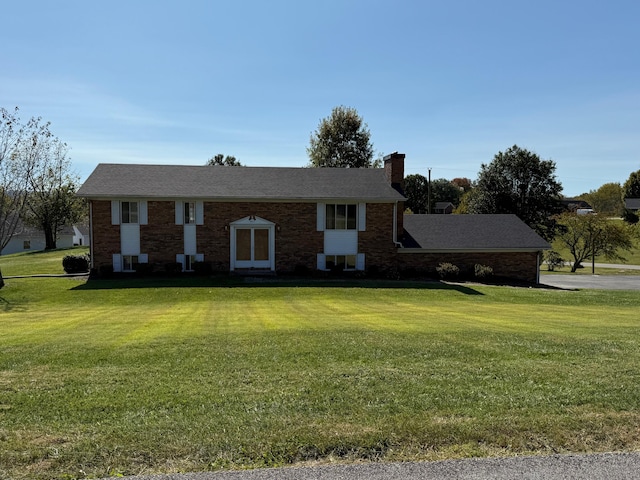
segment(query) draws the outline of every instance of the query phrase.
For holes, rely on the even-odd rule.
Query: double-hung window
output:
[[[121,223],[126,224],[135,224],[139,223],[139,215],[138,202],[126,201],[121,201]]]
[[[357,230],[357,204],[326,204],[325,227],[328,230]]]
[[[183,219],[185,224],[196,224],[196,202],[184,202],[184,215]]]

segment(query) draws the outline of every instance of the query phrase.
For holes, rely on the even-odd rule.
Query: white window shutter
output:
[[[325,223],[326,207],[324,203],[318,203],[317,206],[317,231],[324,231],[325,229]]]
[[[119,225],[120,223],[120,202],[116,200],[112,200],[111,203],[111,224],[114,225]]]
[[[199,225],[203,225],[204,223],[204,218],[203,201],[197,201],[195,202],[196,214],[196,224]]]
[[[196,254],[195,259],[196,257],[196,262],[203,262],[204,260],[204,254]]]
[[[176,201],[175,204],[175,224],[177,225],[181,225],[185,222],[183,220],[184,212],[184,205],[182,201]]]
[[[317,270],[324,270],[326,269],[326,265],[325,256],[324,254],[317,254]]]
[[[358,230],[361,231],[365,231],[366,229],[366,203],[360,203],[358,206]]]
[[[176,262],[181,264],[182,266],[182,271],[184,271],[185,267],[185,255],[183,254],[177,254],[176,257]]]
[[[139,254],[138,257],[138,262],[140,263],[144,263],[144,264],[148,263],[148,254]]]
[[[365,254],[363,253],[359,253],[356,257],[356,270],[363,271],[365,270]]]
[[[139,202],[139,224],[144,225],[148,224],[148,216],[147,201],[143,200]]]
[[[121,272],[122,270],[122,262],[121,255],[119,254],[113,254],[112,257],[113,272]]]

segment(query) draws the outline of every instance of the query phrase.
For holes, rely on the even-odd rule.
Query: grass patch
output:
[[[62,258],[66,255],[80,255],[89,254],[89,247],[84,246],[65,249],[60,249],[48,251],[41,251],[27,252],[8,255],[0,256],[0,266],[3,276],[13,276],[43,274],[65,274],[64,270],[62,266]]]
[[[129,474],[275,466],[311,461],[408,460],[500,455],[640,449],[640,378],[639,297],[636,292],[586,291],[572,292],[501,287],[408,283],[337,282],[323,287],[252,285],[195,278],[179,281],[168,279],[81,282],[70,278],[9,280],[0,297],[0,478],[64,479]]]

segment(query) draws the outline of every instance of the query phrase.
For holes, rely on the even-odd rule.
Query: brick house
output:
[[[422,246],[429,229],[429,215],[404,215],[404,199],[402,192],[404,177],[404,154],[393,153],[384,158],[384,169],[299,168],[99,164],[77,193],[89,200],[92,268],[110,264],[116,272],[133,271],[137,264],[155,264],[180,263],[184,272],[193,270],[196,262],[206,262],[216,271],[262,270],[280,272],[341,269],[351,270],[420,268],[426,272],[433,272],[437,264],[455,254],[460,261],[475,261],[479,253],[476,249],[435,248]],[[491,226],[508,225],[509,229],[501,229],[502,237],[512,237],[512,243],[485,248],[496,274],[533,282],[538,280],[539,253],[550,246],[515,216],[494,216]],[[516,237],[508,235],[515,224],[525,233]],[[501,254],[510,259],[501,271]],[[446,218],[459,218],[464,216],[453,215]]]

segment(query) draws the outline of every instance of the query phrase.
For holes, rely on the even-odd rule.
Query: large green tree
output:
[[[640,170],[632,172],[627,180],[623,186],[623,198],[640,198]]]
[[[431,182],[431,209],[434,210],[436,202],[450,202],[456,207],[459,203],[463,192],[455,185],[451,181],[444,178],[440,178]]]
[[[603,185],[596,190],[591,190],[589,193],[581,195],[580,198],[587,201],[599,215],[610,216],[620,216],[622,213],[624,208],[623,197],[623,189],[619,183],[611,182]]]
[[[373,146],[370,140],[370,132],[366,123],[354,108],[340,106],[334,108],[330,116],[321,120],[316,131],[311,134],[309,147],[307,149],[311,167],[336,167],[357,168],[370,167],[374,166],[373,158],[374,154]]]
[[[405,177],[404,194],[407,199],[405,203],[405,207],[411,210],[412,213],[417,214],[423,214],[427,213],[428,182],[427,178],[419,174],[412,174]]]
[[[568,212],[558,216],[558,233],[555,240],[562,243],[568,250],[573,258],[572,272],[576,271],[583,261],[591,259],[593,272],[595,258],[601,256],[611,260],[623,260],[619,250],[631,250],[633,246],[631,229],[622,222],[607,219],[597,215],[578,215],[572,212]]]
[[[71,172],[71,163],[68,157],[68,146],[50,133],[47,128],[47,134],[32,138],[21,146],[20,150],[25,157],[33,159],[34,163],[28,182],[26,202],[26,208],[23,213],[24,221],[42,230],[45,236],[45,250],[56,249],[57,237],[63,227],[77,221],[82,215],[82,201],[75,195],[78,179]]]
[[[516,215],[545,239],[553,239],[555,223],[553,216],[559,212],[560,206],[559,200],[562,189],[561,183],[556,180],[555,174],[556,164],[550,160],[541,160],[538,155],[515,145],[504,152],[498,152],[490,164],[482,164],[473,194],[468,198],[466,208],[469,213],[487,214],[508,213]]]

